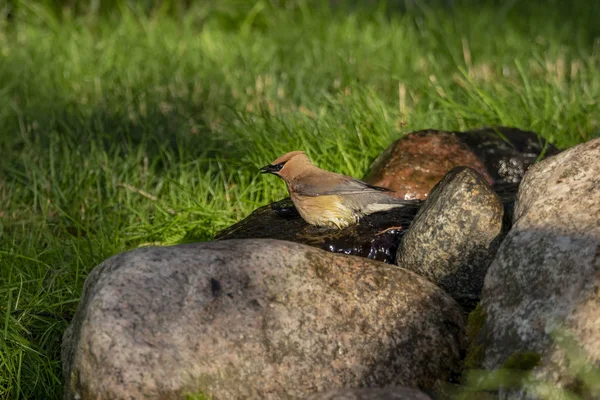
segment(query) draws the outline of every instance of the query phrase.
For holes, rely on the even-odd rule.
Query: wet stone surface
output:
[[[306,223],[297,212],[291,200],[288,198],[260,208],[254,211],[250,216],[234,225],[218,233],[215,239],[270,238],[291,241],[306,244],[336,253],[355,255],[388,263],[394,263],[396,252],[402,236],[406,231],[423,202],[415,201],[414,205],[405,206],[386,212],[372,214],[361,219],[359,224],[340,230],[313,226]]]
[[[484,164],[487,170],[494,180],[494,188],[501,196],[505,193],[515,195],[519,184],[528,168],[535,163],[542,152],[546,157],[560,153],[556,147],[546,142],[533,132],[520,130],[515,128],[499,127],[497,128],[486,128],[462,132],[452,132],[471,149]]]

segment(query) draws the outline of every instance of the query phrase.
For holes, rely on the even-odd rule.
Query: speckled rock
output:
[[[416,389],[400,387],[389,387],[391,388],[357,389],[342,389],[330,391],[309,396],[306,400],[431,400],[431,397]]]
[[[425,199],[433,187],[438,182],[452,169],[459,166],[467,166],[479,172],[501,197],[504,202],[513,199],[517,191],[518,185],[527,169],[536,162],[539,156],[543,154],[547,156],[556,154],[560,151],[550,144],[543,142],[536,133],[505,127],[485,128],[463,132],[447,132],[435,130],[427,130],[411,133],[396,141],[383,152],[372,165],[364,180],[369,183],[390,188],[395,191],[397,197],[411,199]]]
[[[486,272],[500,243],[500,235],[502,227],[503,204],[482,176],[472,169],[465,167],[457,167],[449,172],[432,191],[404,236],[397,253],[397,264],[428,278],[445,290],[468,310],[478,301]]]
[[[542,361],[533,374],[556,387],[576,386],[563,351],[551,337],[553,332],[568,331],[575,342],[582,346],[588,366],[598,365],[600,358],[600,237],[600,139],[596,139],[565,151],[534,166],[527,173],[520,187],[515,210],[513,227],[504,240],[487,274],[482,295],[482,305],[486,318],[478,338],[482,354],[481,365],[489,369],[500,367],[516,354],[538,354]]]
[[[406,231],[423,202],[416,201],[414,205],[409,205],[384,212],[380,212],[363,217],[359,223],[340,230],[335,229],[315,227],[308,224],[301,218],[290,199],[288,198],[260,208],[243,220],[220,232],[216,236],[217,240],[235,239],[268,238],[291,241],[305,244],[320,248],[331,252],[355,255],[389,263],[395,263],[396,252],[402,236]]]
[[[160,248],[143,248],[110,258],[92,271],[86,280],[81,303],[64,337],[62,354],[66,399],[176,399],[187,393],[203,393],[213,399],[282,399],[303,398],[315,392],[344,387],[373,387],[391,385],[427,388],[457,368],[463,343],[463,314],[454,300],[426,279],[398,267],[358,257],[334,254],[301,244],[265,239],[219,241]]]

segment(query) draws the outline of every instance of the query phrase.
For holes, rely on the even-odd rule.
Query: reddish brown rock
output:
[[[395,191],[397,197],[408,199],[425,199],[433,187],[438,182],[452,169],[458,166],[467,166],[480,173],[499,195],[505,201],[514,199],[519,183],[528,168],[536,162],[541,154],[546,156],[557,154],[559,150],[540,139],[538,134],[513,128],[503,127],[494,127],[462,132],[448,132],[433,130],[426,130],[412,133],[394,142],[373,164],[365,179],[369,183],[390,188]]]
[[[452,133],[433,130],[414,132],[396,141],[377,158],[371,167],[370,172],[364,180],[368,183],[389,188],[395,191],[395,197],[407,199],[425,199],[433,187],[452,169],[459,166],[467,166],[482,174],[491,185],[493,181],[482,161],[474,154],[468,146]]]

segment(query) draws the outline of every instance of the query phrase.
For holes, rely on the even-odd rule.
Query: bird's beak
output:
[[[274,174],[278,171],[278,168],[276,166],[272,165],[268,165],[261,168],[260,167],[261,174],[269,173]]]

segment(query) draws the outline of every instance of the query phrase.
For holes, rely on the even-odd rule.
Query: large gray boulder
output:
[[[585,365],[590,368],[600,364],[600,243],[600,138],[575,147],[535,165],[527,172],[519,190],[512,229],[505,238],[487,274],[482,294],[482,313],[484,320],[476,344],[470,351],[480,354],[479,364],[488,369],[515,365],[515,360],[537,358],[540,362],[531,375],[555,388],[576,388],[576,392],[583,392],[581,376],[577,377],[577,371],[581,366],[569,365],[568,357],[575,354],[554,338],[554,335],[571,337],[572,344],[581,348]]]
[[[373,387],[389,385],[429,388],[458,368],[463,342],[463,314],[453,299],[424,278],[398,267],[362,258],[334,254],[301,244],[265,239],[219,241],[161,248],[144,248],[112,257],[93,270],[86,280],[81,303],[64,337],[62,357],[66,399],[175,399],[186,393],[202,393],[213,399],[282,399],[303,398],[315,392],[344,387]]]
[[[499,245],[503,219],[504,205],[483,177],[474,170],[466,167],[457,167],[452,170],[434,187],[404,236],[397,253],[397,264],[428,278],[450,294],[466,308],[470,308],[479,298],[485,275]]]

